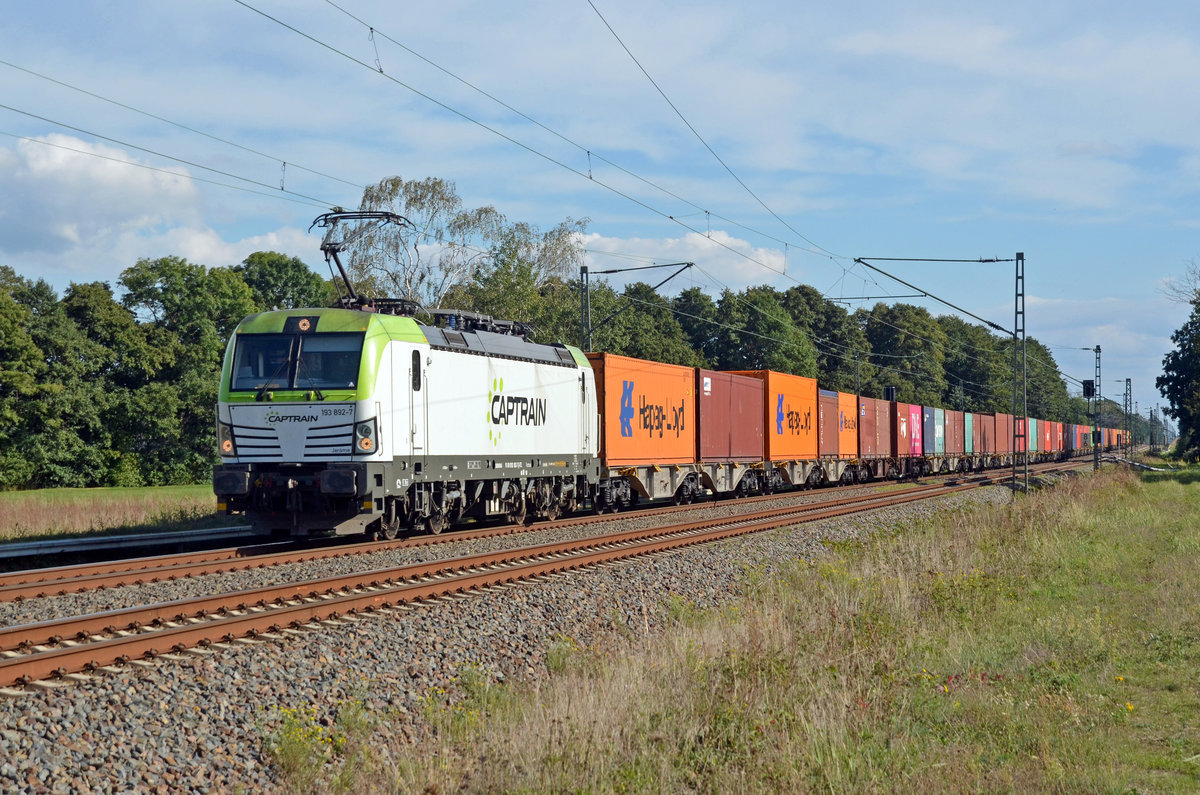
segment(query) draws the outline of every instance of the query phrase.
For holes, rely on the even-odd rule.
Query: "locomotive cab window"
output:
[[[323,389],[352,389],[356,387],[363,342],[363,334],[310,334],[300,337],[299,357],[296,371],[295,386],[302,389],[312,386]]]
[[[237,338],[230,389],[237,391],[268,389],[331,389],[356,387],[364,335],[355,333],[330,333],[301,335],[279,334],[243,335]]]

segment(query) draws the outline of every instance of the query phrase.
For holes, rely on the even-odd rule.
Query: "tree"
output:
[[[614,309],[602,317],[595,318],[597,323],[608,321],[601,330],[617,343],[605,348],[614,353],[659,362],[689,366],[703,365],[702,357],[689,345],[686,335],[672,311],[671,302],[656,293],[649,284],[638,282],[626,286]]]
[[[452,182],[432,177],[417,181],[404,181],[401,177],[393,176],[365,189],[360,209],[368,211],[391,211],[409,220],[413,226],[390,224],[372,226],[348,247],[347,270],[359,293],[410,299],[427,308],[439,308],[452,287],[468,283],[480,265],[487,262],[503,230],[504,217],[491,205],[469,210],[464,208]]]
[[[28,330],[32,319],[32,313],[13,298],[8,290],[0,284],[0,489],[24,485],[33,474],[33,466],[21,452],[19,443],[33,431],[28,424],[29,415],[26,404],[38,394],[37,380],[45,370],[43,354],[34,342]]]
[[[1188,263],[1184,276],[1170,278],[1164,281],[1160,287],[1160,292],[1169,300],[1176,303],[1195,304],[1200,298],[1200,264],[1195,259]]]
[[[798,327],[805,330],[812,340],[817,352],[817,376],[823,388],[857,394],[878,395],[881,389],[877,381],[877,369],[870,359],[871,347],[864,330],[865,315],[851,314],[843,307],[824,298],[817,290],[807,285],[798,285],[783,292],[781,303],[792,317]]]
[[[261,310],[329,306],[335,297],[332,285],[313,271],[297,257],[289,257],[281,253],[268,251],[251,253],[240,265],[233,268],[250,288],[254,301]]]
[[[725,289],[717,304],[717,313],[723,324],[718,333],[715,362],[716,369],[729,370],[754,370],[769,369],[781,372],[815,378],[817,374],[816,352],[806,333],[797,327],[789,313],[781,306],[778,293],[771,287],[749,288],[739,295]]]
[[[936,319],[948,341],[944,362],[945,373],[947,382],[942,404],[953,409],[975,412],[1011,412],[1012,391],[1011,350],[1006,360],[1000,340],[982,325],[971,324],[956,316],[944,314]]]
[[[158,383],[174,396],[168,400],[162,390],[151,390],[156,398],[139,403],[131,398],[121,431],[128,440],[141,432],[135,425],[149,420],[137,415],[137,407],[154,407],[162,416],[153,418],[153,424],[164,434],[146,447],[139,463],[148,482],[158,482],[159,477],[170,478],[166,482],[198,481],[208,477],[215,455],[213,408],[216,404],[220,367],[227,339],[242,318],[258,310],[249,287],[231,268],[208,269],[175,256],[150,260],[143,259],[122,273],[121,282],[127,291],[121,302],[127,307],[144,318],[157,344],[176,352],[171,364],[163,369]]]
[[[551,278],[567,280],[578,274],[584,260],[582,237],[586,232],[588,218],[576,220],[568,218],[547,232],[542,232],[537,226],[522,222],[504,226],[496,254],[500,258],[514,260],[527,264],[536,286],[541,287]]]
[[[573,265],[582,259],[583,252],[577,230],[582,223],[567,220],[551,233],[539,234],[533,226],[520,225],[507,229],[487,262],[481,264],[469,282],[452,287],[443,299],[445,306],[474,311],[500,319],[521,321],[532,325],[535,339],[540,342],[578,342],[580,327],[578,309],[579,281],[566,282],[561,274],[569,274]]]
[[[878,302],[867,317],[866,334],[871,344],[873,358],[881,369],[880,380],[886,385],[896,385],[898,401],[923,405],[941,405],[946,386],[944,359],[948,340],[944,332],[925,308],[901,303],[890,306]]]
[[[1186,323],[1172,334],[1173,350],[1167,353],[1163,360],[1163,373],[1156,380],[1156,387],[1169,403],[1163,412],[1177,421],[1179,434],[1178,449],[1183,456],[1194,460],[1200,453],[1200,297],[1192,302],[1192,311]]]
[[[1056,421],[1068,421],[1072,415],[1067,393],[1067,388],[1051,351],[1032,336],[1025,339],[1026,367],[1026,394],[1027,416]],[[1009,373],[1004,412],[1012,411],[1012,377],[1011,373],[1012,351],[1012,338],[999,339],[999,347],[1002,359],[1006,362]]]
[[[691,287],[682,291],[672,302],[672,308],[691,346],[698,354],[706,367],[711,367],[716,360],[721,328],[717,321],[718,309],[712,298],[699,287]]]

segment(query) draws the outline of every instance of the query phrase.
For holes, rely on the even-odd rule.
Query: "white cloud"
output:
[[[724,287],[738,291],[748,286],[776,282],[785,268],[783,250],[757,247],[722,230],[714,230],[707,234],[689,232],[678,238],[644,239],[638,238],[618,239],[596,234],[585,235],[583,243],[588,252],[587,261],[590,272],[657,264],[695,262],[698,267],[692,272],[686,272],[660,288],[662,294],[671,294],[692,285],[701,286],[715,295]],[[670,275],[671,269],[665,268],[658,271],[636,271],[606,276],[615,286],[638,281],[655,284]]]
[[[116,281],[121,271],[143,258],[177,255],[208,266],[234,265],[256,250],[279,250],[313,263],[319,241],[291,226],[232,240],[205,224],[205,198],[181,168],[178,173],[137,167],[146,163],[117,148],[53,133],[36,141],[22,140],[12,149],[0,149],[0,180],[7,188],[0,192],[0,262],[31,278],[43,278],[61,291],[69,282]]]

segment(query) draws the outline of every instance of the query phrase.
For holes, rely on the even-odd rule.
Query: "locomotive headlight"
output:
[[[355,426],[354,432],[355,440],[355,451],[359,454],[370,454],[375,452],[377,445],[377,433],[376,420],[373,418],[369,420],[358,422]]]
[[[236,446],[232,426],[226,423],[218,421],[218,445],[220,455],[224,457],[231,457],[236,455]]]

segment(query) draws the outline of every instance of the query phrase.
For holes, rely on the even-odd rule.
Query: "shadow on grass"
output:
[[[1195,483],[1200,482],[1200,470],[1192,469],[1167,472],[1158,472],[1144,471],[1140,473],[1142,480],[1148,483],[1177,482],[1183,485],[1189,485]]]

